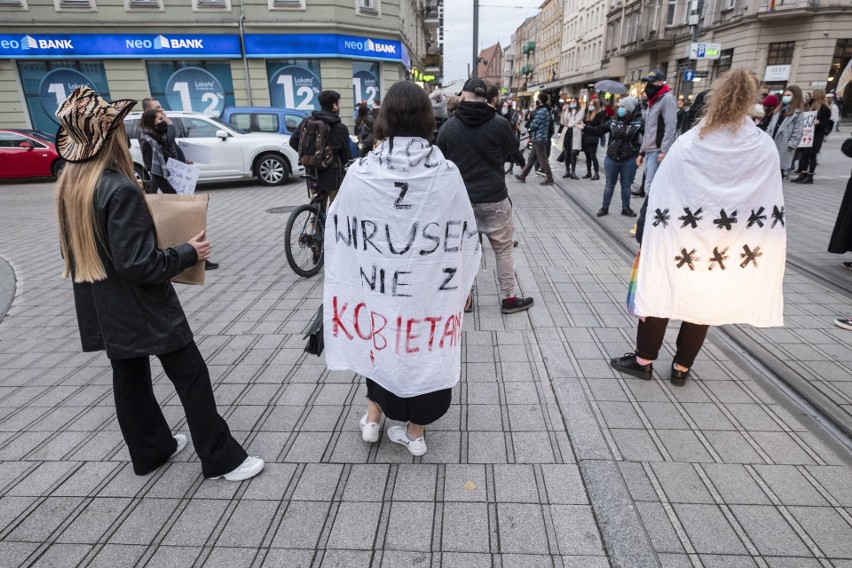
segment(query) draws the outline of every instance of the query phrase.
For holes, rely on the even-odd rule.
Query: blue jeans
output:
[[[658,150],[652,150],[654,151],[647,152],[644,158],[645,172],[645,184],[644,189],[646,193],[650,192],[652,182],[659,166],[658,158],[660,151]]]
[[[613,196],[616,183],[620,175],[622,209],[630,207],[631,186],[634,180],[637,169],[635,158],[631,158],[623,161],[616,161],[607,156],[604,161],[605,181],[605,185],[603,199],[603,207],[608,208],[611,202]]]

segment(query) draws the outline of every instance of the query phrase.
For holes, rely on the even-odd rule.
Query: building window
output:
[[[660,10],[660,4],[661,0],[654,0],[654,4],[650,24],[650,30],[656,31],[658,27],[659,14]]]
[[[192,0],[193,6],[193,11],[222,10],[231,11],[231,4],[230,0]]]
[[[75,11],[96,11],[97,7],[94,0],[54,0],[55,9],[58,11],[74,10]]]
[[[727,0],[726,4],[726,8],[727,10],[731,10],[735,8],[736,6],[736,0]]]
[[[362,15],[373,16],[377,17],[381,15],[380,4],[380,0],[356,0],[357,14]]]
[[[667,11],[667,15],[666,26],[674,26],[676,8],[677,6],[677,0],[668,0]]]
[[[770,43],[767,58],[767,66],[776,65],[787,65],[792,64],[795,42],[782,42],[778,43]]]
[[[28,8],[27,0],[0,0],[0,10],[8,9],[9,10],[27,10]]]
[[[733,53],[734,49],[728,49],[720,51],[720,56],[718,60],[716,60],[714,64],[715,68],[715,77],[720,77],[724,73],[731,69],[732,63]]]
[[[268,0],[268,8],[271,10],[287,9],[296,10],[306,10],[305,0]]]
[[[125,9],[128,11],[142,10],[153,11],[163,11],[164,9],[161,0],[125,0]]]

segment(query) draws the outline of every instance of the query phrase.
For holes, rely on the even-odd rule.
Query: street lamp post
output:
[[[473,61],[471,78],[475,78],[478,77],[478,60],[479,56],[478,47],[478,29],[479,7],[479,0],[473,0],[473,54],[472,61]]]

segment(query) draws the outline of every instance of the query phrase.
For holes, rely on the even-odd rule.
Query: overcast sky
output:
[[[444,0],[444,83],[467,78],[467,65],[473,61],[472,45],[473,37],[473,0]],[[543,0],[480,0],[479,19],[479,51],[498,42],[505,47],[510,43],[511,36],[525,19],[536,14]]]

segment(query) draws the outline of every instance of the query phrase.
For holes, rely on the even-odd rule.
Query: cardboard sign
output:
[[[156,229],[158,241],[158,247],[162,249],[175,247],[188,242],[193,237],[206,229],[208,205],[208,198],[207,194],[191,195],[157,194],[147,194],[145,198]],[[204,285],[205,265],[204,261],[199,261],[195,266],[188,268],[170,280],[175,283]]]
[[[815,123],[817,112],[814,111],[803,112],[803,126],[802,137],[800,142],[798,148],[808,148],[813,147],[815,127]]]
[[[187,164],[180,161],[169,158],[166,165],[167,173],[167,179],[178,194],[190,195],[194,194],[199,174],[199,168],[191,164]]]

